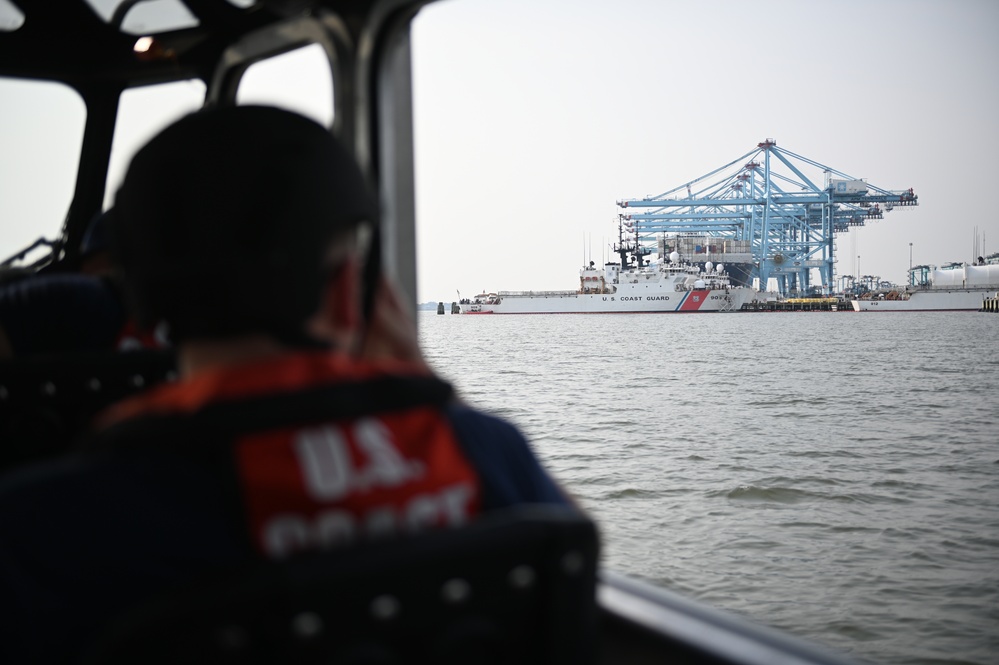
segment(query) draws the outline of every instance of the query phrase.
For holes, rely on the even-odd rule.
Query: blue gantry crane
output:
[[[776,146],[776,141],[768,138],[753,150],[714,171],[658,195],[640,199],[619,200],[616,204],[629,212],[620,215],[622,221],[635,235],[637,243],[664,256],[675,250],[692,263],[725,263],[734,279],[749,285],[755,277],[764,291],[773,277],[781,294],[819,290],[826,295],[834,291],[834,235],[875,220],[897,207],[918,206],[918,198],[912,190],[887,190]],[[821,285],[811,286],[812,270],[819,272]]]

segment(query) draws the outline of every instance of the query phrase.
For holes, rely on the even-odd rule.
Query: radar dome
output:
[[[711,272],[713,269],[714,265],[711,261],[707,261],[704,266],[705,273],[706,272]]]
[[[669,261],[672,263],[678,263],[680,258],[680,254],[676,251],[674,251],[670,253],[669,257]]]
[[[719,273],[719,274],[724,272],[724,268],[723,264],[718,264],[716,267],[716,272]]]

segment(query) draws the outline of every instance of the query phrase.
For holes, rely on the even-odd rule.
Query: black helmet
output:
[[[267,332],[280,338],[300,336],[303,322],[318,309],[325,278],[324,259],[331,239],[362,221],[376,219],[376,205],[352,156],[321,125],[291,112],[265,107],[233,107],[195,112],[165,129],[134,156],[115,202],[113,242],[139,322],[147,327],[165,320],[175,341],[199,337],[220,337],[249,332]]]

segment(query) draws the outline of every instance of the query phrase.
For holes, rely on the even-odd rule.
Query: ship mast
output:
[[[620,258],[622,269],[626,268],[628,264],[629,249],[624,242],[624,230],[623,215],[619,214],[619,239],[617,244],[613,249],[619,256]]]
[[[637,261],[637,267],[641,268],[645,266],[644,257],[653,251],[649,248],[643,247],[639,241],[638,233],[637,229],[629,228],[629,232],[633,230],[635,234],[634,242],[630,243],[625,243],[625,221],[631,218],[619,213],[619,237],[618,244],[614,246],[613,251],[619,255],[621,261],[622,269],[627,268],[629,264],[628,259],[629,255],[634,256]]]

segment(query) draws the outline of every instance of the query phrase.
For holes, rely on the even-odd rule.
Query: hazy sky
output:
[[[887,189],[915,189],[920,206],[892,211],[881,220],[839,236],[837,274],[854,274],[859,254],[862,272],[902,283],[908,266],[910,241],[915,264],[971,260],[975,226],[985,235],[986,251],[999,251],[999,203],[990,201],[999,150],[999,1],[844,0],[828,3],[782,0],[697,2],[529,0],[448,0],[424,9],[413,26],[414,87],[416,104],[420,300],[449,300],[459,291],[573,288],[586,251],[599,263],[616,230],[617,200],[659,194],[720,167],[772,136],[779,146]]]
[[[601,262],[616,232],[617,200],[659,194],[716,169],[772,137],[784,148],[887,189],[914,189],[921,204],[837,237],[837,274],[855,274],[860,254],[861,272],[903,282],[912,242],[914,264],[971,260],[975,227],[984,235],[986,252],[999,251],[999,205],[989,200],[999,148],[999,3],[992,0],[843,0],[833,3],[782,0],[661,2],[653,0],[445,0],[422,9],[413,26],[419,272],[418,299],[437,301],[488,290],[573,288],[583,259]],[[55,159],[82,129],[82,102],[55,96],[42,113],[22,103],[20,88],[0,87],[0,254],[3,258],[40,235],[53,235],[63,222],[69,194],[54,186],[41,190],[20,183],[70,181],[74,170]],[[168,110],[162,91],[136,94],[128,103],[146,117]],[[184,110],[204,93],[199,83],[180,83],[174,92]],[[284,83],[302,94],[316,91],[316,80],[284,76]],[[46,128],[42,143],[22,131],[26,121]],[[118,151],[113,171],[119,172],[128,151]]]

